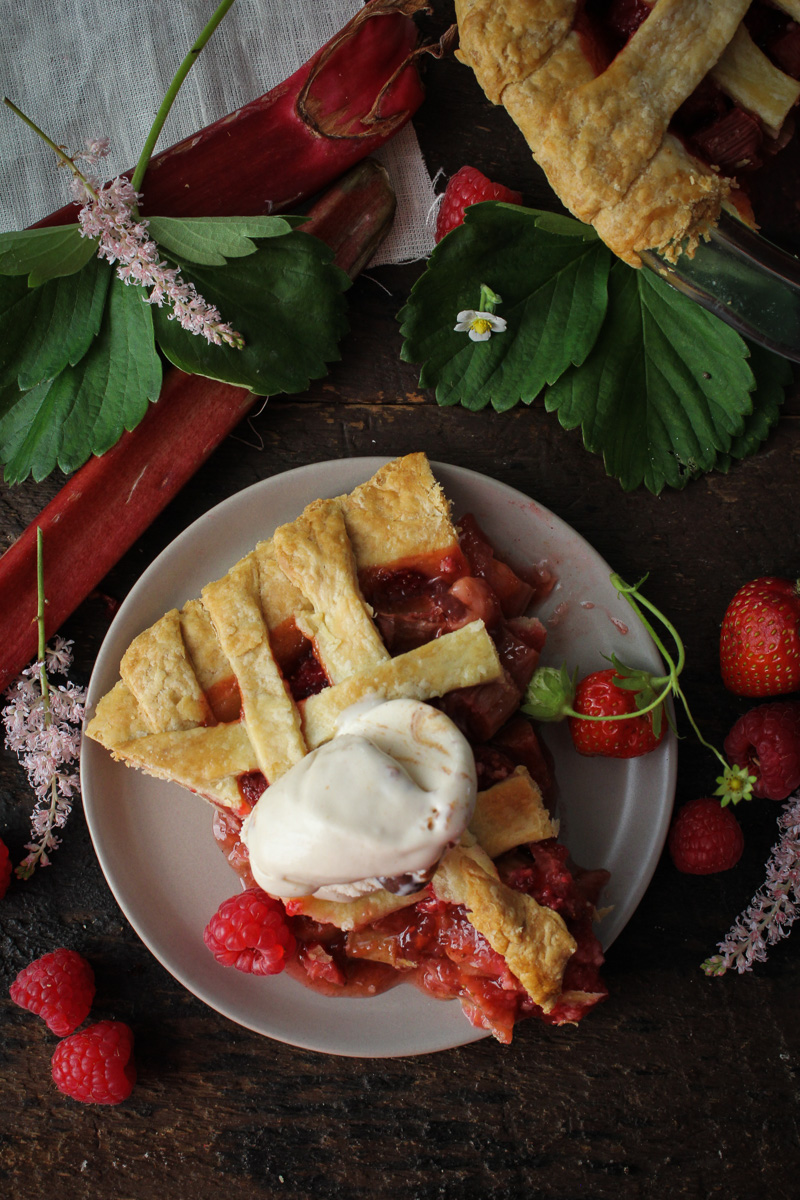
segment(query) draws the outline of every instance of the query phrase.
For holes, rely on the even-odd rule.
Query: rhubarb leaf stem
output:
[[[138,193],[154,149],[173,103],[186,77],[205,46],[233,4],[236,0],[222,0],[213,15],[200,34],[181,63],[157,112],[155,119],[146,139],[131,180],[132,188]]]
[[[46,671],[45,599],[44,586],[43,545],[43,534],[40,525],[37,529],[37,613],[39,674],[44,716],[46,726],[50,726],[51,718],[49,696],[49,684]]]

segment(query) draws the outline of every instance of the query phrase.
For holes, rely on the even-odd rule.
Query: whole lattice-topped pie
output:
[[[651,248],[673,257],[683,247],[690,250],[717,220],[724,205],[731,203],[746,220],[753,220],[741,184],[748,171],[780,144],[800,92],[800,32],[792,19],[800,19],[799,0],[776,0],[769,4],[747,0],[456,0],[461,59],[471,67],[489,99],[504,106],[524,135],[557,195],[578,218],[594,225],[601,237],[622,259],[639,266],[639,252]]]
[[[474,1023],[509,1041],[514,1020],[531,1013],[554,1023],[577,1020],[606,993],[597,973],[603,958],[591,927],[604,872],[572,872],[543,797],[552,787],[549,765],[530,723],[516,713],[544,642],[544,627],[526,614],[535,589],[497,557],[472,518],[453,524],[448,503],[423,453],[393,460],[348,495],[315,501],[191,600],[138,635],[122,658],[119,682],[100,701],[86,733],[126,764],[189,789],[214,804],[216,837],[247,886],[259,885],[281,899],[298,946],[289,968],[305,983],[333,995],[373,995],[405,977],[442,999],[457,996]],[[353,865],[363,843],[377,858]]]

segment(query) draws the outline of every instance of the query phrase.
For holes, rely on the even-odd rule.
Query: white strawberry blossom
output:
[[[457,315],[457,323],[454,327],[455,332],[467,332],[472,341],[480,342],[488,340],[493,333],[505,332],[508,323],[502,318],[488,312],[472,310],[464,310]]]
[[[31,815],[32,841],[24,847],[29,853],[17,869],[17,874],[24,878],[30,876],[37,865],[46,866],[50,864],[50,855],[61,843],[56,831],[63,828],[71,811],[73,800],[80,795],[80,783],[77,768],[86,698],[85,690],[69,682],[55,687],[49,686],[45,698],[41,683],[41,662],[36,662],[25,669],[6,694],[7,704],[2,711],[6,746],[16,754],[27,775],[36,799]],[[45,655],[46,673],[65,676],[72,662],[71,643],[57,636]]]
[[[506,320],[495,315],[494,311],[497,304],[502,303],[502,298],[487,285],[481,284],[478,310],[469,309],[459,312],[457,316],[457,322],[454,328],[454,332],[467,332],[471,340],[475,342],[483,342],[489,340],[492,334],[504,332],[508,326]]]
[[[789,936],[792,924],[800,915],[800,791],[787,801],[777,823],[781,832],[779,840],[773,847],[766,865],[766,879],[746,910],[737,918],[727,936],[718,946],[719,954],[712,956],[701,965],[707,975],[718,976],[731,969],[741,973],[752,970],[753,964],[767,961],[767,947]]]

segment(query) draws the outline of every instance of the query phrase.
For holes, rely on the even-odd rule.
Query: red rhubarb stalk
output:
[[[46,637],[51,637],[246,414],[257,398],[246,390],[172,369],[166,376],[159,402],[151,406],[138,426],[101,457],[93,457],[71,477],[34,522],[0,558],[0,691],[4,690],[37,654],[37,581],[36,558],[37,527],[42,529],[45,549]],[[320,237],[334,250],[337,264],[354,277],[391,227],[396,199],[382,167],[368,160],[358,165],[313,207],[302,230]]]
[[[142,214],[173,216],[241,216],[285,211],[310,198],[389,140],[413,116],[424,96],[418,68],[418,30],[410,16],[425,6],[426,0],[371,0],[350,22],[293,75],[271,91],[151,159],[143,181]],[[49,225],[75,222],[77,209],[71,203],[39,223]],[[441,47],[423,47],[436,54]]]

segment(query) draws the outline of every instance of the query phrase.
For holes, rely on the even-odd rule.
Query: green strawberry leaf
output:
[[[420,386],[435,388],[437,403],[479,410],[490,404],[498,411],[508,410],[519,402],[531,403],[547,383],[553,383],[568,367],[584,362],[596,339],[606,310],[606,282],[612,257],[591,228],[573,220],[498,202],[485,202],[468,208],[464,223],[452,231],[433,251],[427,270],[415,284],[409,300],[398,315],[404,340],[401,356],[405,361],[421,363]],[[471,341],[466,333],[453,331],[459,311],[477,308],[482,283],[497,292],[502,299],[496,313],[507,321],[507,330],[479,343]]]
[[[791,384],[793,377],[791,365],[787,360],[754,344],[750,344],[751,366],[756,379],[756,389],[753,395],[753,411],[745,420],[743,431],[734,438],[727,454],[719,455],[714,469],[726,474],[735,461],[749,456],[756,452],[763,443],[778,420],[785,394],[785,388]]]
[[[100,328],[109,285],[113,271],[110,265],[94,256],[75,274],[49,280],[37,288],[29,288],[24,278],[0,275],[0,387],[14,384],[24,391],[51,379],[66,367],[77,363],[87,351]]]
[[[227,217],[173,218],[157,216],[148,218],[149,233],[165,251],[186,261],[204,265],[222,265],[230,258],[248,256],[256,252],[256,244],[251,238],[270,238],[285,235],[306,218],[257,215],[250,217]]]
[[[206,301],[216,305],[221,315],[244,339],[244,349],[213,345],[180,327],[166,309],[154,309],[156,335],[159,346],[170,361],[180,369],[248,388],[259,395],[302,392],[312,379],[326,375],[328,362],[339,358],[338,343],[348,328],[344,293],[351,281],[332,261],[334,253],[317,238],[301,232],[292,232],[262,243],[246,260],[233,260],[223,268],[179,263],[184,279],[193,282]]]
[[[609,276],[609,308],[598,341],[580,369],[570,368],[549,388],[544,400],[547,411],[555,411],[565,429],[580,427],[587,450],[602,454],[607,471],[629,491],[642,484],[656,494],[667,484],[680,489],[692,478],[715,467],[719,456],[730,453],[753,411],[752,391],[756,383],[749,362],[749,347],[735,331],[647,270],[635,271],[621,263],[615,263]]]
[[[27,275],[29,287],[36,287],[47,280],[72,274],[80,270],[97,252],[97,244],[93,239],[83,237],[77,224],[47,228],[37,228],[0,234],[0,275]]]
[[[0,389],[0,459],[5,465],[5,480],[10,483],[20,482],[30,474],[38,482],[58,466],[67,473],[76,469],[93,454],[102,454],[117,442],[124,431],[134,428],[144,416],[149,403],[157,400],[161,385],[161,365],[154,343],[152,311],[138,287],[128,287],[115,277],[112,282],[99,334],[81,360],[24,392],[12,382]]]

